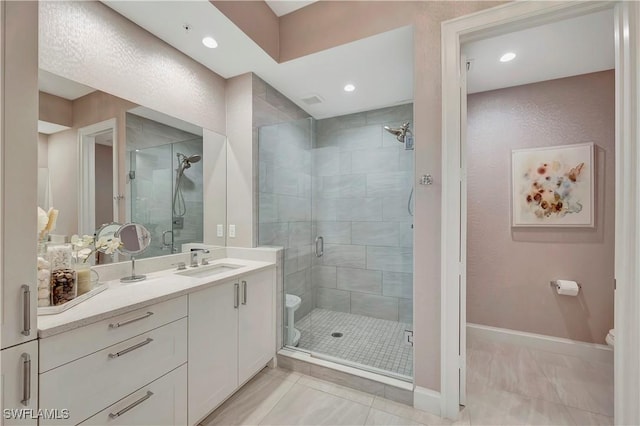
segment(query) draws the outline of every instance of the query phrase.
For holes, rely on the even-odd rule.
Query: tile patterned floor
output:
[[[411,330],[413,325],[398,322],[316,308],[296,323],[295,327],[302,333],[298,348],[327,355],[411,378],[413,374],[413,348],[404,343],[404,330]],[[344,333],[342,337],[331,337],[334,332]]]
[[[281,369],[265,369],[202,422],[201,426],[230,425],[466,425],[613,425],[613,369],[611,364],[592,363],[576,358],[499,343],[470,341],[468,345],[468,401],[457,422],[451,422],[405,405],[295,372]]]

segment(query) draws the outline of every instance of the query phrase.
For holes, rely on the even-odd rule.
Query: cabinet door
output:
[[[0,348],[5,348],[29,341],[37,338],[36,312],[37,306],[36,268],[37,242],[36,210],[37,204],[37,136],[38,96],[37,80],[38,60],[38,2],[2,2],[0,14],[0,66],[1,89],[0,114],[4,117],[0,126],[0,171],[3,183],[0,187],[0,239],[2,298],[2,317],[0,327]]]
[[[238,385],[237,374],[238,357],[237,348],[238,322],[238,310],[236,300],[240,298],[236,293],[238,283],[228,282],[189,295],[188,340],[188,383],[189,387],[188,420],[191,425],[196,424],[234,392]]]
[[[275,298],[274,294],[275,270],[271,269],[253,274],[242,279],[240,283],[241,291],[241,298],[239,322],[239,365],[238,369],[239,383],[244,383],[269,362],[275,356]]]
[[[162,426],[177,425],[184,425],[187,421],[187,366],[183,365],[133,393],[92,417],[81,423],[82,426],[95,425],[125,426],[146,425]]]
[[[2,415],[0,419],[0,425],[37,425],[38,393],[38,343],[34,341],[0,351],[1,371],[0,407]]]

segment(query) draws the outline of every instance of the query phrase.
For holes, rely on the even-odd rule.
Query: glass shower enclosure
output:
[[[408,149],[383,127],[400,128],[404,122],[412,122],[412,103],[395,107],[321,120],[306,119],[259,127],[259,246],[284,246],[284,323],[283,338],[285,346],[307,352],[313,356],[409,381],[413,375],[413,352],[405,337],[412,330],[413,258],[413,149]]]
[[[151,245],[139,258],[160,256],[180,251],[181,244],[191,242],[201,242],[203,238],[203,203],[202,136],[190,133],[128,112],[127,117],[127,151],[128,173],[127,178],[130,204],[128,208],[128,221],[142,224],[151,232]]]

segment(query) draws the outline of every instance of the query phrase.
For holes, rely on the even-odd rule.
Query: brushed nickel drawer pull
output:
[[[29,354],[23,352],[22,356],[23,363],[23,393],[21,402],[24,406],[28,406],[30,401],[31,393],[31,360]]]
[[[242,304],[245,305],[247,304],[247,281],[244,281],[243,279],[242,284],[243,288],[242,289]]]
[[[113,323],[109,324],[109,328],[113,329],[117,328],[148,318],[154,314],[154,313],[149,311],[145,314],[139,317],[135,318],[125,321],[117,323]]]
[[[147,338],[146,340],[128,348],[118,352],[114,354],[115,353],[111,353],[107,356],[112,359],[119,357],[137,349],[138,349],[152,342],[154,340],[151,338]]]
[[[30,336],[31,323],[30,321],[31,319],[31,315],[30,292],[30,287],[25,284],[20,287],[23,291],[23,329],[20,333],[25,336]]]
[[[146,395],[142,397],[128,406],[121,410],[115,413],[111,413],[109,414],[109,418],[114,419],[123,415],[124,414],[137,406],[147,400],[152,396],[154,395],[152,391],[147,391]]]
[[[239,283],[235,283],[234,286],[234,308],[238,308],[239,306]]]

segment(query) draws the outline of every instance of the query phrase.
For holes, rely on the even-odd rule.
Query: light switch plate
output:
[[[234,225],[229,225],[229,237],[231,238],[235,238],[236,236],[236,226]]]
[[[223,237],[223,225],[221,224],[217,224],[217,237]]]

